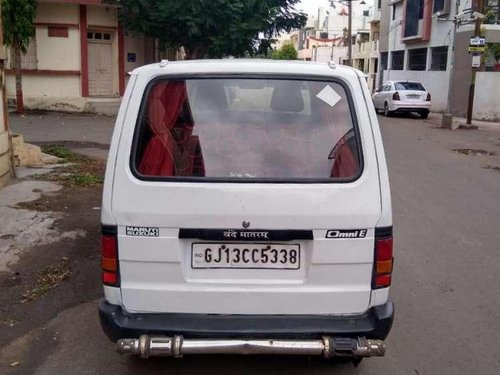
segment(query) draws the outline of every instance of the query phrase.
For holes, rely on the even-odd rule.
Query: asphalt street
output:
[[[143,360],[119,356],[101,331],[97,315],[97,300],[63,311],[45,325],[31,331],[3,349],[0,356],[0,373],[48,375],[53,374],[245,374],[388,374],[400,375],[465,374],[492,375],[500,373],[500,357],[497,346],[500,323],[500,156],[452,151],[456,149],[484,150],[500,155],[500,126],[485,126],[477,130],[443,130],[436,127],[439,118],[434,114],[428,121],[406,117],[380,118],[388,161],[393,203],[395,247],[395,271],[390,296],[396,307],[395,323],[388,339],[386,357],[364,360],[356,370],[350,363],[334,364],[298,357],[255,357],[221,356],[186,357],[182,360],[162,359]],[[96,143],[107,144],[106,138],[102,135],[86,137]],[[29,131],[24,135],[28,141],[45,142],[40,138],[30,140]],[[20,363],[12,368],[8,362],[17,358]]]

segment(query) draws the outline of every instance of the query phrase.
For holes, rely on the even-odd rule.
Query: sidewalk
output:
[[[500,122],[474,120],[472,120],[472,126],[475,126],[480,129],[482,128],[485,129],[485,128],[496,129],[494,128],[500,129]],[[424,120],[426,122],[431,123],[437,127],[441,128],[442,116],[444,115],[441,113],[431,113],[428,119]],[[457,117],[453,117],[454,128],[462,128],[467,126],[465,118]]]

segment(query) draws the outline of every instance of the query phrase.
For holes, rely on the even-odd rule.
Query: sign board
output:
[[[468,48],[468,52],[484,53],[486,51],[486,47],[482,46],[469,46]]]
[[[483,48],[486,44],[486,42],[485,38],[479,37],[472,37],[474,38],[470,38],[470,46],[483,46]]]
[[[472,58],[472,67],[475,68],[479,68],[481,65],[481,55],[473,55]]]

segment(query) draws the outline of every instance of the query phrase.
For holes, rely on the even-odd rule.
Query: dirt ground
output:
[[[36,327],[40,327],[53,318],[61,311],[98,298],[101,294],[99,257],[101,185],[87,187],[65,187],[55,195],[45,195],[33,202],[21,204],[20,207],[38,210],[48,210],[65,213],[64,217],[55,222],[55,226],[62,232],[77,230],[86,231],[86,237],[74,239],[63,238],[57,242],[26,251],[20,261],[10,268],[10,272],[0,272],[0,348],[6,344]],[[57,266],[64,267],[64,280],[52,290],[33,300],[25,301],[28,291],[44,289],[46,280],[40,281],[40,274]]]

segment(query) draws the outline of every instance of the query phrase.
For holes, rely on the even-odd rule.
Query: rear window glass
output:
[[[396,90],[407,90],[422,91],[426,91],[422,84],[417,82],[396,82],[395,85]]]
[[[205,180],[212,179],[248,180],[351,179],[360,173],[360,152],[346,91],[340,83],[331,82],[267,79],[195,79],[160,81],[155,82],[146,93],[138,124],[132,161],[136,173],[141,179],[155,178],[184,178]]]

